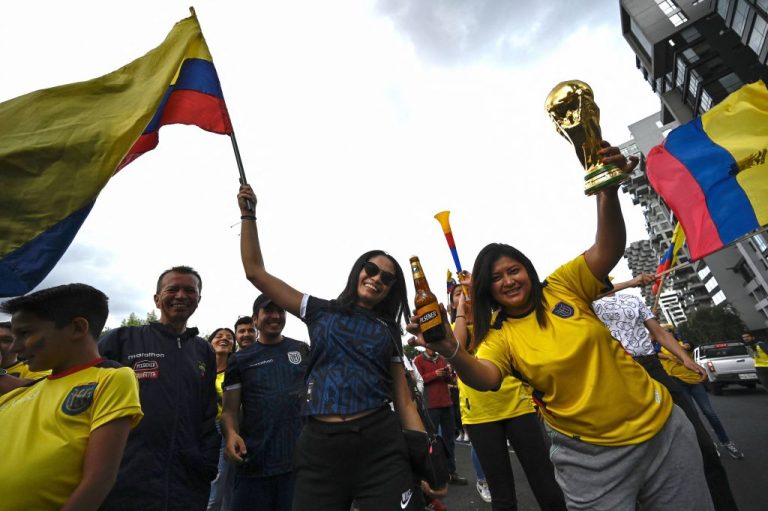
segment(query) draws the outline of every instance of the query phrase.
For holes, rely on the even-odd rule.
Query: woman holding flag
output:
[[[597,233],[595,243],[585,252],[560,267],[542,284],[531,261],[520,251],[508,245],[493,243],[481,250],[474,264],[471,290],[475,337],[479,345],[475,358],[462,348],[449,330],[445,339],[430,343],[429,347],[447,357],[464,383],[479,390],[497,390],[506,376],[514,375],[530,384],[552,443],[550,459],[570,510],[634,510],[676,511],[680,509],[713,510],[710,496],[701,490],[705,484],[701,458],[692,426],[674,405],[667,391],[629,358],[591,309],[591,302],[609,287],[608,275],[624,253],[626,235],[616,185],[597,192]],[[635,157],[629,163],[619,150],[604,143],[599,153],[603,164],[614,164],[628,174],[638,164]],[[426,346],[413,319],[407,329],[418,337],[412,342]]]
[[[413,490],[414,483],[402,429],[425,431],[424,427],[406,382],[401,350],[396,351],[395,341],[400,346],[400,321],[409,309],[403,272],[394,258],[379,250],[367,252],[356,260],[346,280],[346,285],[337,299],[328,301],[302,293],[266,271],[259,240],[254,209],[256,197],[250,185],[241,185],[237,199],[241,212],[241,256],[247,279],[280,307],[303,320],[307,324],[311,345],[311,357],[306,377],[307,393],[304,413],[308,418],[296,445],[293,511],[348,511],[354,500],[361,511],[408,509],[415,496]],[[389,402],[394,403],[395,413],[390,409]]]

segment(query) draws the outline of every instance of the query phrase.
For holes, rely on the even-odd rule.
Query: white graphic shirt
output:
[[[593,302],[593,309],[597,316],[608,328],[614,338],[620,341],[625,350],[633,357],[651,355],[655,353],[649,333],[644,324],[646,320],[656,318],[639,296],[634,295],[617,293],[617,294],[599,299]]]

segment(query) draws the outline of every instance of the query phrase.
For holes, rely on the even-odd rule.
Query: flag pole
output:
[[[232,131],[229,135],[231,140],[239,174],[239,181],[241,185],[247,184],[247,180],[245,174],[241,156],[234,131],[234,127],[232,125]],[[251,212],[254,212],[254,206],[250,200],[246,200],[246,209]],[[191,16],[195,18],[199,26],[199,24],[194,7],[190,5],[189,9]],[[231,118],[230,120],[230,126],[231,124]]]

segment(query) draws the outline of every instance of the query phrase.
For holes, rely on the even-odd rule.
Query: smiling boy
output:
[[[3,509],[82,511],[96,510],[114,483],[129,432],[142,418],[137,383],[133,371],[99,357],[96,340],[108,316],[107,297],[100,291],[84,284],[70,284],[44,290],[4,302],[0,310],[12,315],[13,352],[34,371],[52,370],[50,376],[0,396],[0,451],[5,462],[0,464],[0,479],[5,487],[14,489],[3,493]]]

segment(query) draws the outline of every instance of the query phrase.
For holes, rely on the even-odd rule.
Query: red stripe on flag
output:
[[[673,156],[662,146],[656,146],[649,153],[647,159],[647,176],[652,186],[668,203],[681,224],[686,235],[692,259],[696,260],[723,247],[723,243],[710,214],[705,196],[700,186],[683,164]]]
[[[176,90],[169,97],[164,109],[160,122],[160,126],[170,124],[185,124],[194,125],[211,132],[222,134],[231,134],[233,130],[223,99],[214,97],[200,92],[189,90]]]

